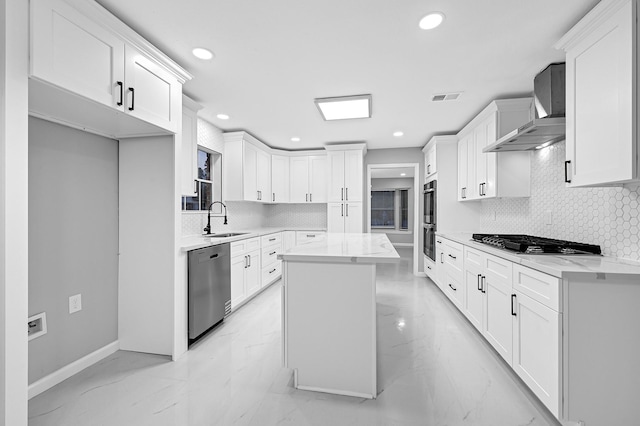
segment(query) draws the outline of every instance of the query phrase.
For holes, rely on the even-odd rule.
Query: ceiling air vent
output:
[[[459,93],[454,93],[436,94],[432,96],[432,101],[436,102],[443,101],[450,101],[457,100],[461,95],[460,91]]]

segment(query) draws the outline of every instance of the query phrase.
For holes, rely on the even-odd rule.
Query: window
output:
[[[408,212],[409,208],[408,203],[408,189],[390,189],[388,190],[373,190],[371,193],[371,227],[379,229],[391,229],[408,230]]]
[[[192,197],[182,197],[182,210],[207,210],[210,204],[215,200],[221,200],[221,155],[215,152],[202,149],[198,149],[197,158],[198,173],[196,191],[197,195]],[[213,207],[211,212],[218,213],[222,213],[220,204]]]

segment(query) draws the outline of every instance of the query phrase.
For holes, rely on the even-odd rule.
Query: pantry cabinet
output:
[[[638,160],[639,140],[636,124],[638,119],[638,101],[640,97],[637,56],[640,45],[636,35],[638,31],[638,5],[636,1],[626,0],[602,1],[556,44],[556,48],[566,50],[566,149],[565,180],[570,187],[600,186],[618,185],[635,181],[640,177]]]
[[[363,176],[363,161],[366,145],[363,143],[359,144],[350,144],[326,146],[327,154],[328,194],[328,202],[362,202],[364,189]]]
[[[271,202],[272,198],[271,187],[271,156],[266,145],[246,132],[230,132],[224,133],[225,149],[223,157],[223,183],[225,199],[231,201],[240,201]]]
[[[496,100],[491,103],[458,133],[458,200],[462,201],[501,197],[528,197],[530,193],[530,152],[483,153],[483,149],[490,145],[505,134],[533,119],[533,98],[528,98]]]
[[[180,136],[181,134],[181,180],[182,196],[192,197],[197,195],[197,180],[198,176],[197,157],[198,146],[197,143],[197,111],[203,107],[183,94],[182,122]]]
[[[354,203],[328,203],[328,207],[327,228],[329,233],[362,233],[363,225],[363,203],[359,202]]]
[[[115,113],[107,117],[102,128],[107,129],[115,124],[117,135],[137,135],[145,132],[159,134],[161,129],[169,133],[176,133],[180,122],[182,85],[188,75],[168,60],[145,53],[156,50],[140,37],[98,5],[91,2],[52,0],[33,0],[31,4],[31,37],[30,72],[31,78],[63,90],[58,99],[56,111],[53,104],[37,97],[50,96],[50,89],[38,84],[33,84],[34,98],[34,112],[78,126],[82,125],[81,119],[98,111],[104,114],[108,111]],[[139,126],[126,120],[126,116],[133,117],[152,126]],[[88,128],[98,133],[101,129],[100,123]],[[69,98],[69,93],[78,95],[82,98]],[[80,100],[87,102],[87,108],[82,108]],[[101,104],[105,109],[96,109],[95,104]],[[100,121],[95,116],[86,121]],[[65,111],[72,105],[71,111]]]
[[[327,203],[327,160],[326,155],[311,155],[309,156],[292,156],[290,159],[290,202],[295,203]]]

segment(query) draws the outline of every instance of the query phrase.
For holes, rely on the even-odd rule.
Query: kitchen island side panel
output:
[[[375,264],[311,263],[285,261],[285,336],[286,366],[295,370],[297,388],[355,396],[375,398],[377,394],[376,379],[376,341]]]

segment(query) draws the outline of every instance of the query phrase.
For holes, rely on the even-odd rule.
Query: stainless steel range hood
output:
[[[536,112],[536,116],[541,117],[523,125],[505,135],[492,144],[483,149],[485,153],[492,152],[522,151],[540,149],[565,139],[566,128],[565,111],[565,63],[558,63],[549,65],[534,78],[534,92]]]

